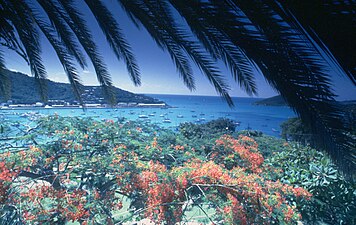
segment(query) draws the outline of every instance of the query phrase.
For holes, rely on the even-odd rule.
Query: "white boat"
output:
[[[138,116],[138,117],[142,119],[143,118],[148,118],[148,116],[143,114]]]
[[[171,123],[171,120],[167,118],[163,120],[163,123]]]
[[[180,114],[176,116],[178,117],[176,118],[183,118],[184,116]]]
[[[152,113],[148,115],[152,117],[156,115]]]

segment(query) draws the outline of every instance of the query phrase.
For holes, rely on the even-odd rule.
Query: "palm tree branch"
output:
[[[321,50],[329,59],[333,66],[342,74],[350,78],[351,82],[356,86],[356,61],[354,60],[356,57],[356,52],[353,50],[356,49],[356,32],[354,32],[356,29],[355,2],[353,1],[330,1],[314,0],[301,2],[295,1],[284,1],[280,2],[284,9],[288,9],[287,13],[289,13],[294,16],[305,30],[318,45],[322,47]]]
[[[28,60],[32,73],[36,79],[39,86],[40,94],[43,101],[47,101],[47,85],[46,81],[47,75],[40,54],[41,52],[39,40],[39,35],[33,20],[32,16],[32,12],[27,4],[27,2],[22,0],[12,0],[7,2],[8,3],[7,8],[11,13],[11,17],[10,18],[25,49]]]
[[[5,100],[10,99],[11,95],[11,85],[5,65],[5,62],[3,57],[3,53],[0,48],[0,94]]]
[[[208,57],[204,55],[201,50],[201,46],[195,42],[189,39],[189,35],[182,30],[175,22],[174,18],[170,10],[168,2],[163,1],[149,0],[145,1],[148,9],[156,19],[157,25],[159,29],[164,31],[181,49],[183,49],[207,77],[213,84],[219,93],[225,91],[223,82],[218,73],[218,68],[213,65]]]
[[[228,93],[229,88],[227,84],[225,83],[216,66],[214,66],[211,59],[201,51],[201,46],[191,40],[189,35],[185,33],[182,29],[178,27],[176,23],[174,23],[174,18],[170,12],[169,3],[162,1],[141,1],[141,8],[146,11],[146,15],[151,16],[151,21],[154,21],[156,28],[166,36],[170,37],[179,47],[179,48],[183,49],[186,53],[194,62],[213,85],[219,94],[224,97],[228,104],[232,106],[233,103]],[[138,18],[141,22],[143,18]]]
[[[38,15],[34,17],[37,24],[41,30],[53,47],[56,53],[71,84],[74,94],[76,98],[80,103],[82,105],[84,105],[81,95],[83,86],[81,82],[81,80],[77,71],[75,67],[71,61],[73,60],[71,55],[59,40],[57,40],[56,36],[56,32],[54,28],[47,24]]]
[[[74,56],[78,63],[84,69],[87,65],[85,57],[81,50],[77,44],[77,41],[73,33],[73,32],[68,26],[62,17],[60,13],[61,9],[57,3],[56,1],[50,0],[37,0],[37,1],[41,6],[46,13],[48,17],[48,18],[54,26],[61,40],[65,45],[64,45],[68,50],[69,53]]]
[[[239,44],[243,46],[247,53],[259,63],[263,63],[262,69],[266,78],[273,87],[276,88],[301,117],[305,124],[311,124],[312,129],[316,139],[321,147],[328,150],[333,158],[345,164],[338,163],[341,167],[354,170],[356,165],[351,150],[353,141],[344,126],[345,122],[342,118],[344,112],[335,104],[334,95],[330,86],[330,74],[324,69],[328,66],[313,45],[309,43],[307,38],[299,38],[304,35],[301,31],[287,23],[274,11],[272,6],[268,4],[245,1],[239,1],[237,5],[245,12],[249,19],[255,23],[266,40],[262,41],[255,39],[254,49],[239,40]],[[231,36],[239,35],[235,33]]]
[[[4,9],[0,10],[2,16],[0,18],[0,39],[3,39],[0,43],[0,45],[4,46],[14,51],[20,56],[28,63],[27,56],[25,51],[19,42],[19,41],[15,33],[15,31],[14,27],[10,24],[8,20],[9,14],[8,10]]]
[[[107,40],[114,52],[119,61],[122,57],[123,58],[132,81],[137,87],[141,84],[139,68],[137,64],[136,60],[132,52],[132,50],[129,44],[126,40],[118,24],[111,13],[107,8],[101,1],[95,0],[85,0],[86,3],[95,17],[99,24],[102,30],[105,35]]]
[[[157,18],[150,12],[148,7],[141,1],[126,1],[124,0],[119,2],[123,8],[130,16],[133,20],[138,21],[144,26],[160,48],[168,52],[177,69],[183,80],[186,86],[191,90],[195,90],[195,85],[192,72],[189,61],[181,50],[181,49],[173,39],[163,30],[158,26],[157,22]]]
[[[82,15],[80,14],[78,9],[74,6],[72,1],[66,0],[59,0],[64,10],[61,14],[63,18],[71,28],[75,34],[91,60],[92,63],[96,72],[97,78],[103,89],[104,94],[111,104],[115,104],[116,98],[113,87],[112,81],[110,75],[104,62],[101,55],[99,53],[96,45],[88,28]]]
[[[217,14],[211,10],[205,10],[206,6],[211,9],[207,3],[199,2],[193,2],[183,3],[182,1],[170,0],[170,2],[175,8],[184,18],[193,32],[209,53],[215,58],[221,59],[230,69],[231,73],[236,81],[240,84],[240,87],[246,91],[250,95],[257,94],[257,87],[254,78],[258,70],[255,65],[244,53],[240,48],[232,43],[231,42],[226,35],[220,32],[219,28],[213,27],[209,24],[207,20],[202,19],[198,16],[210,13]]]

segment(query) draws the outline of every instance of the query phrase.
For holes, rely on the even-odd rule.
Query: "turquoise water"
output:
[[[162,126],[176,128],[181,122],[188,122],[201,123],[222,117],[232,119],[238,124],[237,130],[251,129],[261,131],[268,135],[279,136],[280,132],[280,124],[287,119],[296,115],[289,107],[258,106],[252,104],[259,99],[253,98],[232,98],[235,104],[235,108],[229,108],[227,104],[219,97],[209,96],[192,96],[170,95],[149,95],[149,96],[162,100],[174,108],[167,109],[157,108],[120,108],[116,109],[100,108],[95,108],[87,109],[85,112],[81,109],[66,109],[56,108],[48,109],[38,108],[22,110],[1,110],[1,116],[7,120],[21,120],[26,121],[30,117],[22,117],[20,116],[30,111],[48,115],[57,114],[61,116],[74,116],[85,117],[89,116],[99,119],[112,119],[116,120],[117,118],[124,117],[129,120],[140,120],[154,123],[158,123]]]

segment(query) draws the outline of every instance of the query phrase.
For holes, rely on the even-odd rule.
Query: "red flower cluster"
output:
[[[85,208],[86,200],[86,192],[78,190],[74,190],[73,192],[69,192],[65,190],[56,190],[48,183],[40,183],[33,186],[26,191],[21,192],[20,196],[21,196],[22,201],[26,200],[26,202],[23,206],[25,209],[25,205],[28,204],[28,208],[33,212],[37,212],[35,215],[28,212],[28,210],[24,210],[23,215],[25,219],[29,222],[35,220],[40,217],[44,218],[48,217],[49,219],[52,215],[57,214],[64,218],[68,220],[75,221],[82,221],[86,220],[89,216],[89,211]],[[44,208],[42,200],[48,204],[52,201],[56,208]]]
[[[227,217],[227,222],[230,224],[236,224],[247,225],[246,211],[243,207],[239,200],[230,193],[227,193],[227,198],[229,201],[230,202],[228,206],[225,206],[223,212],[224,210],[225,217]]]
[[[164,221],[168,224],[174,224],[175,222],[179,222],[182,214],[182,207],[178,204],[174,204],[174,200],[175,201],[182,198],[182,192],[178,191],[179,187],[178,182],[174,182],[167,171],[167,168],[163,165],[157,162],[149,161],[149,169],[141,172],[136,178],[135,185],[136,189],[140,191],[146,199],[145,203],[147,208],[147,209],[144,215],[160,223]]]
[[[233,158],[233,155],[230,155],[231,152],[238,155],[242,161],[244,165],[239,165],[245,167],[249,169],[254,172],[261,172],[260,168],[264,161],[263,156],[259,153],[258,148],[258,144],[252,139],[246,136],[239,136],[238,140],[228,135],[223,135],[220,139],[216,140],[216,147],[223,147],[224,151],[228,156],[228,158]],[[214,154],[215,157],[220,154]]]
[[[16,173],[8,168],[8,165],[5,164],[5,162],[0,162],[0,204],[6,203],[4,202],[7,201],[8,197],[8,192],[10,185],[10,183],[16,175]]]
[[[293,207],[292,209],[285,197],[289,195],[299,197],[309,198],[311,194],[303,188],[295,188],[277,181],[267,181],[257,173],[249,173],[245,170],[237,166],[232,170],[228,170],[222,166],[214,163],[213,161],[203,162],[199,160],[194,160],[175,170],[174,172],[184,174],[185,179],[184,183],[193,186],[199,186],[201,190],[206,191],[205,196],[211,190],[217,189],[220,196],[224,199],[229,199],[228,203],[223,209],[225,220],[228,224],[250,224],[254,222],[261,224],[269,223],[273,213],[285,213],[285,215],[280,215],[289,220],[300,216]],[[180,188],[188,189],[188,185],[183,185]],[[216,201],[217,197],[210,198],[211,201]],[[183,183],[180,177],[181,183]],[[216,205],[219,205],[217,201]]]
[[[9,169],[8,168],[6,164],[4,163],[6,162],[0,162],[0,181],[4,181],[11,182],[13,178],[16,174],[16,173]]]

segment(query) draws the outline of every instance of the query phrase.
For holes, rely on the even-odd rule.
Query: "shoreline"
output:
[[[4,106],[6,107],[0,107],[0,110],[31,110],[36,109],[40,110],[55,109],[84,109],[82,110],[89,109],[116,109],[137,108],[161,108],[165,109],[172,108],[176,108],[165,103],[153,104],[139,103],[135,105],[123,105],[109,106],[103,105],[99,106],[97,105],[93,106],[89,105],[85,106],[86,107],[75,105],[77,106],[52,106],[48,107],[34,106],[20,106],[10,107]]]

